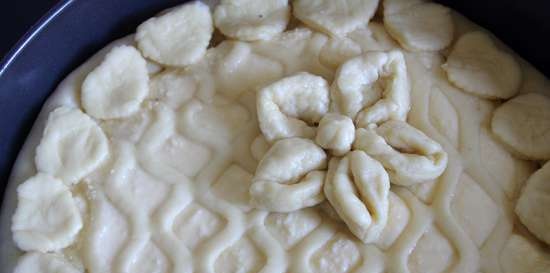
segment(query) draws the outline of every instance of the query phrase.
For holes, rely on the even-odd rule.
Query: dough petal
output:
[[[78,269],[63,257],[57,254],[47,254],[35,252],[29,252],[20,258],[13,272],[16,273],[82,273],[82,270]]]
[[[349,60],[340,67],[331,88],[332,109],[355,120],[357,126],[365,128],[372,124],[377,124],[392,119],[405,121],[410,108],[410,86],[404,56],[400,51],[392,51],[388,52],[369,52],[361,56]]]
[[[17,190],[18,200],[17,208],[12,219],[12,230],[14,241],[19,248],[26,251],[39,251],[43,252],[52,251],[56,251],[66,247],[73,243],[77,234],[82,227],[82,220],[75,202],[68,187],[62,182],[49,175],[40,173],[18,186]]]
[[[446,168],[448,159],[447,154],[443,149],[440,144],[431,139],[419,130],[406,123],[406,122],[393,120],[387,122],[376,128],[365,129],[361,128],[356,131],[356,139],[353,148],[365,151],[366,153],[382,163],[390,175],[391,183],[404,186],[425,182],[436,178],[440,176]]]
[[[174,66],[186,66],[198,62],[204,55],[211,39],[213,31],[213,22],[209,7],[200,1],[193,1],[193,2],[181,5],[160,16],[151,18],[140,25],[137,29],[135,38],[138,46],[144,56],[162,64]]]
[[[136,113],[139,109],[142,102],[149,92],[149,88],[148,84],[149,78],[146,62],[135,48],[130,46],[120,46],[112,49],[105,57],[102,63],[87,75],[82,85],[82,105],[86,113],[98,119],[112,119],[126,117]]]
[[[284,78],[261,89],[257,96],[257,110],[260,129],[269,143],[279,139],[294,137],[314,138],[315,134],[315,129],[312,125],[320,121],[323,115],[327,113],[329,108],[329,94],[327,81],[320,77],[304,72],[288,77]]]
[[[550,245],[550,233],[548,232],[550,229],[550,212],[547,207],[550,206],[550,164],[546,163],[542,168],[533,174],[531,176],[527,181],[516,204],[515,211],[522,223],[537,237],[541,240]]]
[[[513,153],[519,157],[534,160],[546,160],[550,159],[550,123],[550,100],[548,97],[534,93],[530,93],[516,97],[506,102],[494,111],[491,123],[491,129],[495,136]]]
[[[221,32],[229,37],[245,41],[268,40],[272,38],[276,35],[284,31],[290,18],[290,7],[287,0],[265,0],[261,1],[253,0],[222,0],[220,4],[216,7],[214,14],[215,25]]]
[[[389,33],[405,48],[412,51],[439,51],[449,46],[453,39],[454,27],[450,9],[444,6],[434,3],[404,0],[386,0],[384,3],[384,24]]]
[[[78,183],[82,178],[90,173],[100,166],[107,159],[109,152],[109,146],[107,138],[100,127],[89,117],[79,110],[66,107],[59,107],[50,113],[46,125],[42,138],[36,149],[35,163],[38,171],[47,173],[59,178],[64,182],[68,184]]]
[[[299,138],[287,138],[276,142],[265,155],[258,165],[250,190],[251,200],[254,207],[276,212],[288,212],[316,205],[322,202],[324,199],[322,188],[325,177],[325,171],[321,171],[327,166],[327,157],[324,151],[310,140]]]
[[[521,68],[513,56],[497,48],[494,43],[488,35],[481,32],[471,32],[461,36],[454,46],[446,62],[442,67],[446,71],[449,81],[466,92],[483,98],[492,99],[507,99],[513,97],[518,93],[522,78]]]
[[[361,26],[367,24],[374,14],[378,5],[378,0],[297,0],[293,2],[293,12],[296,17],[310,27],[334,36],[342,37]]]
[[[381,234],[388,220],[389,198],[389,194],[390,184],[388,175],[381,164],[362,151],[351,151],[343,159],[333,158],[330,163],[324,190],[327,199],[340,217],[346,224],[352,233],[365,243],[370,243],[376,241]]]

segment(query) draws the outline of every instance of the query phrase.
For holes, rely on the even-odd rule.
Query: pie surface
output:
[[[375,16],[370,22],[356,23],[339,36],[317,30],[321,27],[292,17],[285,31],[252,42],[227,39],[205,46],[204,37],[218,33],[200,34],[201,42],[185,41],[191,51],[174,50],[175,40],[156,48],[169,47],[160,62],[141,51],[133,35],[109,44],[64,80],[45,105],[17,161],[4,201],[1,239],[12,242],[12,215],[17,214],[17,231],[29,232],[49,243],[25,241],[26,254],[17,249],[18,241],[0,249],[0,267],[23,273],[40,268],[41,272],[136,273],[258,273],[341,273],[348,272],[435,273],[452,272],[491,273],[550,272],[550,249],[540,233],[550,216],[543,211],[525,227],[516,215],[515,207],[530,176],[541,167],[540,162],[520,156],[493,134],[490,120],[504,102],[476,94],[475,87],[494,83],[495,70],[474,78],[473,89],[464,90],[449,80],[445,67],[451,50],[410,50],[384,29],[383,20]],[[514,94],[535,93],[550,97],[550,82],[494,38],[494,55],[510,54],[505,64],[519,71],[522,82]],[[213,32],[209,19],[197,13],[185,19],[199,23],[180,24],[174,10],[147,21],[147,32],[157,29],[154,24],[170,25],[176,39],[185,33],[198,33],[200,29],[178,30],[206,25],[205,31]],[[450,10],[454,28],[451,38],[486,31]],[[31,184],[19,191],[29,180],[45,183],[55,180],[58,191],[33,195]],[[49,237],[66,217],[82,223],[70,225],[71,235],[63,234]],[[472,72],[459,65],[470,60],[453,61],[454,72],[464,80]],[[88,82],[85,92],[100,97],[81,106],[82,83]],[[339,16],[339,10],[365,1],[343,1],[328,18]],[[30,209],[17,213],[23,207],[36,207],[45,210],[35,222]],[[536,257],[510,266],[510,258],[521,255]],[[273,21],[259,17],[252,22],[258,28]],[[406,5],[397,0],[385,0],[377,5]],[[421,25],[422,37],[429,34],[429,22]],[[255,12],[252,5],[243,17],[248,21]],[[422,9],[425,1],[411,1],[416,9]],[[420,41],[425,44],[441,36],[440,29],[433,38]],[[549,191],[537,197],[549,201]],[[495,65],[478,64],[482,68],[493,69]],[[400,20],[396,11],[391,20]],[[239,21],[238,12],[230,19]],[[40,150],[40,163],[34,161]],[[232,26],[253,24],[247,21]]]

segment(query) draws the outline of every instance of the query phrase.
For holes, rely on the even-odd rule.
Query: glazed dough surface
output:
[[[149,91],[138,111],[126,117],[96,121],[109,140],[109,156],[103,164],[70,188],[83,220],[83,227],[73,245],[58,252],[54,258],[68,267],[67,272],[112,273],[238,273],[315,273],[320,272],[425,273],[464,272],[507,273],[507,257],[531,254],[541,258],[518,266],[519,271],[529,267],[549,270],[550,253],[547,246],[541,246],[517,221],[514,206],[523,184],[537,168],[536,163],[516,158],[492,134],[490,126],[492,113],[500,104],[463,91],[449,82],[443,67],[448,51],[418,52],[401,49],[380,24],[372,22],[347,33],[345,37],[332,37],[300,25],[275,36],[270,40],[246,42],[228,40],[208,49],[201,60],[184,68],[167,67],[148,61]],[[257,90],[279,80],[306,72],[327,82],[315,83],[334,92],[330,85],[338,76],[340,64],[363,53],[382,50],[402,51],[410,86],[410,106],[407,122],[438,144],[446,154],[447,166],[441,176],[423,183],[392,184],[385,209],[388,215],[384,230],[375,232],[380,236],[366,244],[354,235],[323,198],[313,195],[296,209],[287,209],[274,212],[258,209],[249,190],[258,180],[257,166],[263,166],[260,174],[278,175],[277,186],[294,179],[288,172],[274,174],[273,166],[281,164],[293,165],[292,158],[276,158],[260,162],[269,152],[279,134],[265,137],[261,133],[262,119],[274,114],[257,114]],[[117,45],[136,46],[132,35],[106,47],[67,77],[46,103],[19,157],[7,190],[3,207],[0,240],[7,243],[0,248],[0,267],[14,269],[20,254],[12,243],[11,218],[16,208],[15,190],[18,185],[35,174],[34,155],[49,113],[59,106],[80,108],[80,88],[86,76],[101,63],[106,54]],[[303,154],[317,140],[328,152],[344,154],[351,149],[353,125],[345,124],[346,136],[338,142],[329,143],[330,131],[316,140],[315,127],[329,110],[328,102],[320,106],[312,119],[309,106],[287,101],[272,94],[269,106],[275,105],[283,127],[297,124],[302,133]],[[523,80],[519,93],[537,92],[549,96],[550,82],[529,65],[521,60]],[[295,169],[298,178],[328,168],[323,150],[314,148],[315,160],[307,170]],[[456,13],[451,13],[455,24],[454,37],[480,29]],[[329,65],[321,60],[334,56]],[[39,256],[44,263],[53,257]],[[333,95],[323,94],[320,102]]]

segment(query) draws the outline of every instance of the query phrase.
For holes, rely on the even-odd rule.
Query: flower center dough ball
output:
[[[491,123],[491,127],[494,134],[509,150],[520,157],[535,160],[550,160],[550,99],[545,96],[533,93],[529,94],[521,95],[506,102],[494,111]]]
[[[142,102],[149,92],[149,78],[147,70],[146,62],[135,48],[130,46],[120,46],[112,49],[106,56],[102,63],[89,73],[85,79],[82,86],[82,106],[88,114],[98,119],[112,119],[130,116],[138,111]]]
[[[442,67],[446,72],[450,82],[467,92],[480,97],[490,99],[507,99],[512,97],[518,93],[522,78],[521,69],[514,57],[507,53],[497,48],[490,37],[482,32],[471,32],[461,36],[454,46],[446,62]]]
[[[290,7],[287,0],[264,0],[260,1],[254,0],[222,0],[220,4],[216,7],[214,14],[214,19],[216,27],[224,34],[235,39],[246,41],[267,40],[284,31],[288,23],[290,16]]]
[[[445,48],[451,43],[453,38],[454,28],[450,10],[448,8],[438,4],[428,2],[413,0],[386,0],[383,2],[384,10],[384,24],[392,37],[394,38],[405,48],[412,51],[437,51]]]
[[[213,31],[213,24],[210,9],[207,5],[199,1],[194,1],[175,8],[160,16],[151,18],[138,26],[135,38],[138,46],[144,56],[162,64],[173,66],[186,66],[198,62],[204,55],[211,39]]]
[[[75,202],[68,187],[61,181],[49,175],[40,173],[26,181],[17,187],[18,203],[17,208],[12,220],[12,230],[15,242],[20,249],[27,251],[31,250],[44,252],[51,251],[56,251],[64,248],[73,243],[77,234],[82,227],[82,220]]]
[[[323,148],[329,150],[333,155],[342,156],[350,150],[355,137],[355,127],[352,120],[348,117],[340,114],[329,113],[322,118],[319,124],[316,137],[316,143]]]
[[[312,28],[334,36],[342,37],[363,25],[367,24],[374,14],[378,5],[378,0],[297,0],[293,2],[293,13],[297,18]]]

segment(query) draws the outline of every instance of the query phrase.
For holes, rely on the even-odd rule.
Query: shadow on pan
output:
[[[138,24],[163,9],[185,2],[181,0],[65,0],[60,2],[34,25],[6,56],[0,65],[0,199],[2,198],[12,165],[44,101],[56,86],[68,73],[109,42],[133,32]],[[474,21],[490,30],[522,56],[546,74],[550,76],[550,37],[550,24],[547,19],[550,15],[550,1],[542,0],[487,0],[483,1],[465,0],[460,1],[442,0],[440,2],[455,9]]]

